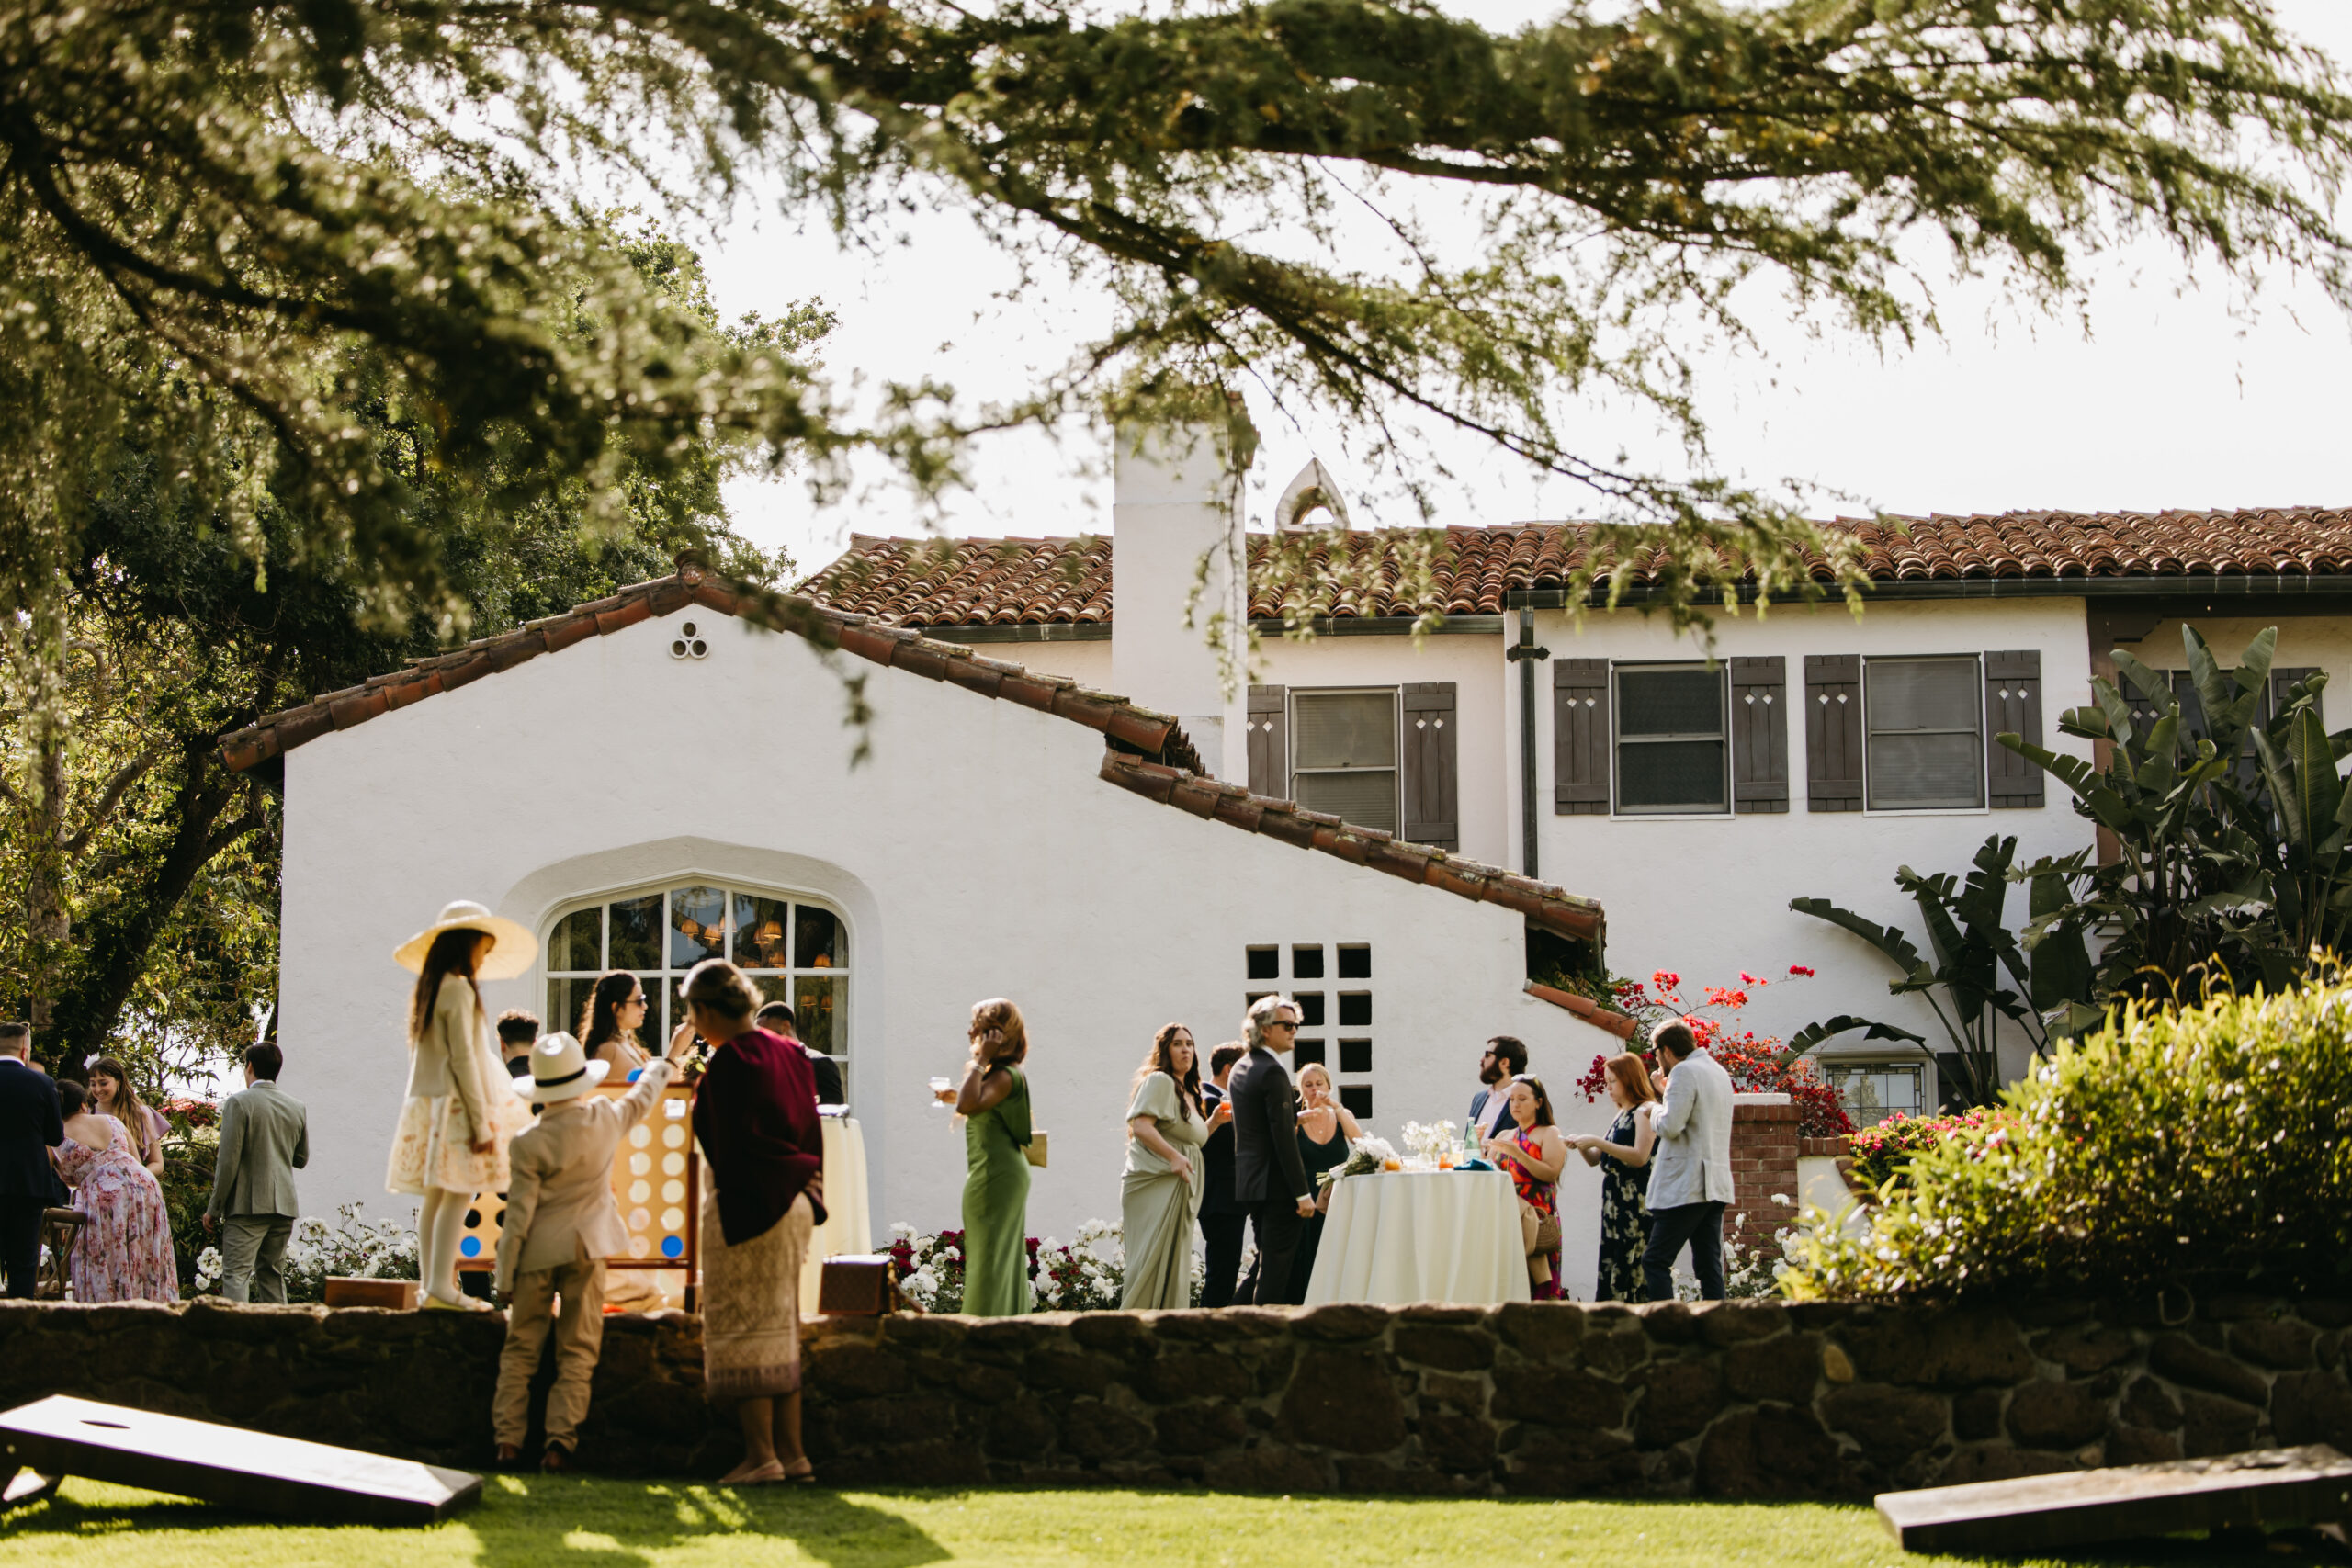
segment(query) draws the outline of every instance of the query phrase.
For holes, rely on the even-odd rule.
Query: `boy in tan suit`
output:
[[[514,1089],[541,1108],[538,1122],[516,1134],[510,1148],[511,1179],[496,1258],[497,1300],[510,1310],[493,1403],[493,1432],[502,1466],[518,1461],[527,1430],[529,1387],[552,1325],[558,1371],[547,1403],[544,1471],[569,1471],[601,1348],[605,1259],[626,1249],[627,1237],[610,1183],[621,1140],[650,1113],[671,1079],[675,1055],[692,1043],[684,1031],[667,1057],[648,1064],[627,1098],[582,1098],[605,1077],[609,1064],[588,1061],[581,1044],[568,1032],[540,1038],[530,1054],[531,1077],[514,1080]]]

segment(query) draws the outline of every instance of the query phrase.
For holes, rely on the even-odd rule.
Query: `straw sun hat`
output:
[[[492,935],[495,943],[477,972],[476,979],[495,980],[514,977],[527,972],[537,953],[537,941],[526,929],[514,921],[492,914],[484,906],[467,899],[447,904],[434,924],[411,938],[395,951],[394,961],[412,973],[422,973],[426,955],[437,937],[449,931],[474,931]]]
[[[512,1079],[512,1087],[518,1097],[543,1104],[560,1103],[583,1094],[602,1083],[610,1071],[610,1064],[603,1060],[589,1061],[580,1042],[569,1032],[560,1032],[540,1037],[532,1047],[529,1076]]]

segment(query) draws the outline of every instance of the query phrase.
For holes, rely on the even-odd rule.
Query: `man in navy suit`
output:
[[[1218,1045],[1209,1055],[1211,1077],[1201,1090],[1210,1129],[1203,1145],[1203,1195],[1197,1218],[1204,1239],[1205,1277],[1201,1304],[1207,1309],[1233,1304],[1248,1213],[1234,1194],[1235,1139],[1227,1093],[1233,1075],[1246,1053],[1238,1042]]]
[[[1298,1024],[1298,1010],[1285,998],[1270,995],[1252,1004],[1245,1021],[1245,1042],[1250,1049],[1236,1070],[1229,1093],[1235,1137],[1234,1198],[1249,1210],[1259,1257],[1253,1288],[1246,1285],[1238,1300],[1260,1305],[1298,1304],[1299,1297],[1292,1269],[1305,1219],[1315,1212],[1315,1201],[1299,1149],[1297,1134],[1298,1100],[1291,1078],[1278,1056],[1292,1050]]]
[[[0,1269],[5,1269],[6,1295],[19,1300],[34,1296],[42,1213],[50,1204],[54,1180],[49,1153],[64,1139],[55,1082],[30,1063],[30,1029],[24,1022],[0,1022]]]

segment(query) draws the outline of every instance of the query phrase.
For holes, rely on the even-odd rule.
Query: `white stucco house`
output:
[[[390,953],[450,898],[473,897],[541,934],[539,964],[488,994],[571,1028],[589,982],[608,966],[642,973],[662,1029],[686,967],[723,952],[797,1007],[804,1036],[841,1058],[869,1148],[875,1223],[955,1224],[963,1150],[924,1084],[959,1061],[971,1002],[1010,995],[1030,1017],[1036,1112],[1054,1151],[1033,1192],[1032,1230],[1066,1235],[1086,1216],[1115,1216],[1128,1084],[1159,1023],[1183,1021],[1205,1046],[1234,1036],[1248,999],[1271,989],[1299,998],[1303,1040],[1377,1128],[1464,1112],[1485,1038],[1519,1035],[1557,1096],[1615,1036],[1525,989],[1532,948],[1631,975],[1670,967],[1696,985],[1810,965],[1818,977],[1762,994],[1748,1017],[1777,1031],[1840,1010],[1904,1018],[1874,954],[1786,905],[1810,893],[1901,921],[1894,867],[1956,868],[1995,830],[2038,854],[2087,843],[2087,828],[1986,740],[1996,728],[2054,729],[2115,639],[2174,665],[2184,615],[2225,650],[2277,621],[2280,661],[2352,679],[2347,516],[2314,512],[1918,520],[1906,536],[1863,524],[1878,588],[1865,615],[1791,605],[1720,622],[1715,660],[1633,609],[1571,615],[1588,595],[1572,525],[1449,530],[1438,636],[1408,635],[1421,604],[1372,592],[1320,619],[1311,643],[1266,637],[1251,682],[1228,688],[1185,611],[1204,559],[1201,612],[1277,626],[1282,607],[1250,596],[1246,564],[1268,541],[1245,532],[1230,477],[1206,445],[1123,457],[1110,539],[917,542],[863,539],[793,601],[797,630],[766,630],[734,588],[696,567],[289,710],[222,739],[231,765],[277,779],[286,799],[278,1035],[314,1129],[305,1204],[387,1206],[380,1177],[405,1074],[405,976]],[[1858,1093],[1933,1104],[1933,1064],[1856,1052]],[[1589,1294],[1594,1203],[1566,1193],[1570,1284]],[[1363,533],[1350,547],[1377,556],[1395,536]],[[1598,1127],[1606,1112],[1569,1103],[1567,1120]]]

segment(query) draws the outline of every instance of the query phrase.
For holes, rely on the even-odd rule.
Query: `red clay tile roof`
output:
[[[1204,777],[1198,753],[1174,719],[1062,678],[978,655],[969,648],[787,596],[786,610],[808,618],[804,633],[865,660],[1070,719],[1106,735],[1102,777],[1137,793],[1349,861],[1517,910],[1548,928],[1600,944],[1604,920],[1599,903],[1428,847],[1416,845]],[[248,771],[310,741],[534,659],[694,604],[729,615],[743,614],[747,598],[705,569],[689,563],[673,576],[623,588],[614,595],[335,692],[220,737],[221,757],[232,771]]]
[[[1890,523],[1839,518],[1823,525],[1860,541],[1869,577],[1884,583],[1973,580],[2352,574],[2352,509],[2287,508],[2144,513],[2020,513],[1903,518]],[[1113,613],[1113,542],[1110,538],[908,540],[855,536],[844,556],[802,586],[818,603],[911,626],[1101,623]],[[1444,529],[1430,594],[1403,592],[1398,542],[1415,536],[1408,531],[1369,531],[1347,535],[1346,553],[1377,584],[1365,593],[1341,596],[1331,611],[1340,618],[1413,615],[1431,607],[1451,615],[1501,613],[1509,591],[1589,589],[1589,525],[1555,523]],[[1283,606],[1261,592],[1251,594],[1252,618],[1278,618]],[[1253,565],[1263,560],[1273,541],[1261,534],[1249,540]],[[1651,574],[1636,562],[1635,582],[1647,583]],[[1313,560],[1325,566],[1329,551],[1318,546]],[[1826,564],[1815,560],[1815,577],[1827,579]]]
[[[1146,797],[1302,848],[1315,850],[1410,881],[1440,887],[1471,900],[1500,904],[1553,931],[1601,945],[1606,919],[1599,902],[1439,850],[1397,840],[1383,830],[1351,825],[1336,817],[1302,808],[1292,802],[1254,795],[1242,786],[1127,754],[1106,750],[1100,771],[1102,778]]]

